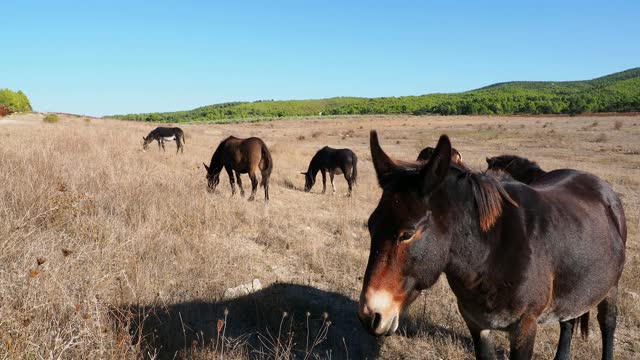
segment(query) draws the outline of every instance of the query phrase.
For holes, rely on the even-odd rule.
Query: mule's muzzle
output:
[[[399,313],[395,311],[392,311],[386,314],[383,312],[372,310],[367,304],[362,304],[358,312],[358,317],[363,327],[369,334],[377,337],[382,336],[390,336],[394,334],[399,325]]]

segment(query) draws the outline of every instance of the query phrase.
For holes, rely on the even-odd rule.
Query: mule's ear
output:
[[[486,157],[486,160],[487,164],[491,164],[492,160],[492,158]]]
[[[209,168],[204,162],[203,165],[207,172],[209,172]]]
[[[147,141],[146,140],[146,137],[143,136],[143,138],[142,136],[143,140]]]
[[[379,182],[381,181],[385,174],[389,173],[396,165],[392,159],[384,152],[380,146],[378,139],[377,133],[374,129],[370,133],[370,144],[372,160]]]
[[[307,174],[307,172],[301,172],[301,174],[306,176]]]
[[[452,149],[450,141],[447,135],[442,135],[439,140],[437,146],[426,164],[420,172],[422,179],[422,189],[423,193],[428,193],[441,182],[442,182],[447,175],[451,163]]]

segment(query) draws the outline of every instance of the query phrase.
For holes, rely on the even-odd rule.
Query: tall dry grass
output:
[[[369,128],[379,128],[385,150],[399,158],[414,159],[420,147],[433,144],[440,133],[448,133],[468,164],[484,169],[483,157],[507,152],[532,157],[545,168],[572,167],[594,172],[610,181],[625,203],[629,226],[628,260],[621,284],[619,325],[616,340],[618,358],[634,358],[640,349],[639,211],[640,163],[637,146],[638,127],[625,126],[625,132],[587,126],[594,118],[554,118],[554,134],[540,133],[531,119],[474,117],[431,118],[403,117],[363,119],[300,120],[250,124],[183,126],[187,137],[184,155],[176,155],[171,142],[165,154],[153,147],[141,153],[141,139],[153,125],[96,119],[88,124],[79,118],[62,116],[57,124],[44,124],[40,115],[15,115],[0,127],[0,357],[11,358],[282,358],[429,358],[464,359],[472,357],[472,344],[444,278],[422,295],[403,317],[401,335],[376,341],[361,330],[354,313],[368,254],[369,239],[365,224],[380,195],[371,168],[367,137]],[[228,135],[261,136],[271,149],[275,164],[269,206],[265,206],[260,191],[255,202],[231,196],[225,174],[216,194],[207,194],[202,162],[207,162],[219,140]],[[320,195],[320,178],[311,193],[302,192],[303,179],[299,172],[305,170],[314,151],[325,145],[354,148],[359,157],[359,183],[353,198],[345,198],[346,184],[341,176],[336,176],[337,195]],[[535,352],[542,358],[552,358],[558,334],[556,326],[541,326]],[[600,350],[596,321],[588,341],[574,340],[574,358],[594,357]],[[224,298],[224,290],[259,278],[265,289],[239,298]],[[592,143],[593,136],[606,131],[607,143]],[[496,333],[499,349],[508,349],[505,336]],[[636,118],[615,119],[631,124]],[[599,123],[614,122],[607,118],[598,118]],[[250,183],[245,176],[245,191]]]

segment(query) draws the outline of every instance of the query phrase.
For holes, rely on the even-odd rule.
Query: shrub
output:
[[[14,112],[9,106],[7,106],[0,104],[0,117],[2,117],[10,114]]]
[[[44,122],[49,123],[57,123],[59,120],[59,118],[57,114],[47,114],[43,119]]]

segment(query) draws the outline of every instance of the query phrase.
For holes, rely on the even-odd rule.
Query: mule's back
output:
[[[540,320],[542,322],[572,319],[581,315],[601,301],[618,281],[622,272],[625,257],[626,229],[625,217],[621,202],[608,183],[592,174],[576,170],[562,169],[549,172],[530,185],[512,181],[503,182],[504,187],[520,206],[503,213],[502,223],[511,224],[520,223],[525,231],[521,236],[511,236],[509,242],[521,242],[531,253],[526,257],[539,260],[538,268],[552,270],[553,297],[552,302]],[[523,271],[540,271],[533,268],[528,268]],[[584,293],[584,289],[589,289],[589,293]]]

